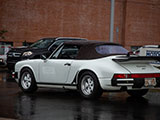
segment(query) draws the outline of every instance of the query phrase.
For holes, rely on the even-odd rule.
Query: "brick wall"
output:
[[[126,47],[133,46],[137,46],[147,44],[160,44],[160,1],[158,0],[128,0],[127,5],[126,23],[125,28],[126,26],[125,37],[125,45]]]
[[[7,41],[13,41],[15,46],[22,45],[22,42],[26,41],[28,42],[32,42],[44,37],[54,37],[58,36],[71,37],[80,37],[87,38],[90,40],[96,40],[109,41],[109,35],[110,13],[110,0],[44,0],[0,0],[0,30],[5,29],[9,32],[5,34]],[[160,0],[115,0],[115,16],[114,37],[114,41],[124,45],[128,49],[132,46],[137,46],[147,44],[160,44],[160,15],[159,17],[160,9]]]

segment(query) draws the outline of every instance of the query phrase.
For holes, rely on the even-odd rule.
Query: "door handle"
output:
[[[64,66],[71,66],[71,64],[69,63],[65,63]]]

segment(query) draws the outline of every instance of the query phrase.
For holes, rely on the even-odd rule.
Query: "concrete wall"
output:
[[[110,13],[110,0],[0,0],[0,30],[4,29],[8,31],[8,33],[5,33],[6,39],[8,41],[13,41],[15,46],[22,45],[22,42],[26,41],[28,42],[32,42],[44,37],[54,37],[58,36],[71,37],[80,37],[87,38],[90,40],[96,40],[109,41],[109,35]],[[137,46],[147,44],[160,44],[160,0],[115,0],[115,20],[114,37],[114,41],[124,45],[128,50],[132,46]]]

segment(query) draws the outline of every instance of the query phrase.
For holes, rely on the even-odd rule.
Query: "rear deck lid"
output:
[[[155,58],[151,57],[132,57],[120,56],[112,59],[112,60],[116,62],[129,71],[129,72],[134,73],[159,73],[159,69],[156,68],[149,64],[157,60],[159,58],[153,57]]]

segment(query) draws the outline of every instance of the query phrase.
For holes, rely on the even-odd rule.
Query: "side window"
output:
[[[54,54],[54,58],[61,59],[76,59],[76,58],[78,54],[79,49],[78,46],[74,45],[76,46],[66,45],[61,49],[59,50]]]
[[[74,46],[68,45],[64,45],[66,46],[61,47],[54,55],[49,58],[52,59],[76,59],[77,56],[79,51],[79,47],[75,45]]]
[[[60,54],[60,53],[64,46],[63,46],[57,51],[55,51],[57,52],[53,54],[50,58],[51,59],[57,59],[59,54]]]
[[[79,49],[78,46],[74,45],[76,46],[64,46],[64,47],[61,51],[57,58],[58,59],[76,59],[76,58],[78,54]]]
[[[54,51],[60,44],[64,42],[65,41],[62,40],[54,42],[50,49],[50,51]]]

